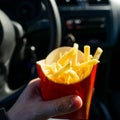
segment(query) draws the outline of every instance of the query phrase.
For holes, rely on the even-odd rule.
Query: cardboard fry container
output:
[[[52,52],[53,55],[48,55],[47,58],[36,62],[37,69],[38,73],[38,75],[41,79],[40,83],[40,87],[42,94],[42,96],[43,100],[48,101],[46,100],[51,100],[65,96],[72,95],[78,95],[82,98],[83,102],[83,107],[78,110],[72,113],[67,114],[55,117],[61,119],[79,120],[88,120],[89,117],[90,107],[92,99],[93,92],[95,80],[96,75],[97,67],[98,64],[94,65],[89,76],[88,76],[83,80],[75,83],[69,84],[64,84],[51,81],[45,74],[43,68],[42,69],[42,64],[45,62],[52,63],[55,59],[54,60],[54,55],[56,56],[59,51],[57,50],[56,52]],[[64,53],[64,51],[69,49],[69,47],[68,47],[63,50]],[[81,52],[80,54],[82,54]]]

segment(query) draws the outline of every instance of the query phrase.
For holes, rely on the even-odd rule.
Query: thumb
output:
[[[64,114],[72,112],[81,108],[83,103],[82,104],[82,100],[79,96],[73,95],[69,96],[68,96],[53,100],[49,101],[46,101],[44,106],[45,110],[44,108],[45,111],[44,112],[48,114],[45,114],[49,116],[47,117],[51,117]]]

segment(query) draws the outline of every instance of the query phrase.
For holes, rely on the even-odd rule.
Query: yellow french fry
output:
[[[53,79],[54,78],[59,76],[64,72],[69,69],[70,69],[71,65],[71,63],[69,63],[64,66],[59,70],[53,74],[49,76],[49,77]]]
[[[70,69],[66,71],[65,72],[62,79],[64,79],[67,84],[71,84],[75,82],[73,81],[79,81],[79,76],[78,75],[74,70]]]
[[[74,43],[73,47],[68,50],[68,51],[60,53],[58,53],[59,55],[58,59],[52,64],[50,64],[46,65],[46,69],[49,69],[45,71],[47,71],[47,77],[55,82],[63,83],[68,84],[74,83],[85,79],[85,78],[89,76],[92,70],[93,66],[100,62],[99,59],[103,51],[100,47],[98,47],[93,57],[90,53],[90,47],[89,45],[85,45],[84,48],[83,57],[84,55],[84,60],[80,61],[79,58],[81,56],[78,56],[79,46],[77,43]]]
[[[75,43],[73,47],[74,47],[75,54],[74,55],[72,61],[72,66],[76,66],[78,62],[77,63],[78,55],[78,48],[79,48],[78,44]]]
[[[71,58],[75,53],[75,50],[73,48],[69,51],[65,52],[63,56],[58,60],[58,63],[62,65],[63,66],[68,63]]]
[[[85,45],[84,48],[84,61],[88,61],[89,60],[90,52],[90,46],[89,45]]]
[[[100,47],[98,47],[93,57],[93,59],[97,59],[97,61],[100,57],[103,51]]]

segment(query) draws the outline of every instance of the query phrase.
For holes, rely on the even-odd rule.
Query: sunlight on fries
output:
[[[99,59],[103,51],[100,47],[98,47],[93,55],[90,54],[90,46],[85,44],[83,53],[82,55],[83,59],[81,62],[78,58],[80,57],[78,53],[79,49],[79,45],[76,43],[74,43],[73,47],[72,47],[68,50],[63,52],[63,53],[60,52],[58,56],[58,59],[51,64],[44,63],[43,71],[45,71],[45,75],[51,80],[58,83],[66,84],[70,84],[78,82],[83,80],[90,75],[91,72],[94,65],[98,64],[100,62]]]

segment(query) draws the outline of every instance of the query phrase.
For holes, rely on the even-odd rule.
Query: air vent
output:
[[[88,3],[92,5],[99,5],[103,4],[104,5],[109,4],[109,0],[88,0]]]

